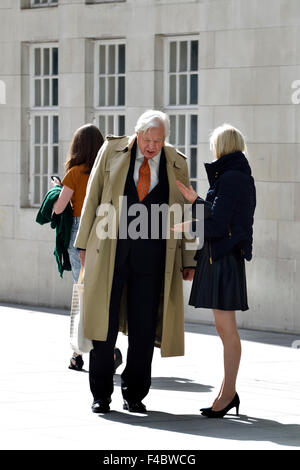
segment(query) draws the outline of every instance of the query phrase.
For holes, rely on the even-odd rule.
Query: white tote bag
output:
[[[83,330],[83,320],[84,313],[83,308],[83,304],[84,286],[82,282],[83,274],[83,266],[81,269],[78,280],[78,283],[73,285],[72,302],[71,306],[70,325],[70,343],[73,350],[78,354],[87,353],[94,348],[91,340],[84,337]]]

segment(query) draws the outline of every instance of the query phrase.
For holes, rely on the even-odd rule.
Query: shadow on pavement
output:
[[[228,415],[222,419],[207,419],[199,414],[191,415],[179,415],[155,411],[150,411],[146,414],[140,415],[112,411],[111,413],[104,415],[99,415],[99,418],[115,422],[136,426],[197,436],[208,437],[226,440],[272,442],[283,446],[296,447],[300,447],[300,425],[292,424],[283,424],[276,421],[243,415],[238,416]]]
[[[286,347],[292,347],[292,343],[299,338],[299,335],[295,334],[255,330],[245,329],[239,328],[239,333],[241,340],[259,343],[279,346]],[[185,332],[206,335],[213,336],[217,336],[216,328],[212,325],[203,324],[185,323]]]
[[[211,391],[215,388],[213,386],[205,385],[197,383],[191,380],[186,378],[174,377],[152,377],[151,382],[151,389],[168,390],[186,392],[202,392],[206,393]],[[115,386],[121,386],[121,379],[120,375],[115,375],[114,382]]]

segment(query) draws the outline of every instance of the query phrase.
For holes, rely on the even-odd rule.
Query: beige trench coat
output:
[[[75,246],[86,250],[84,285],[84,333],[87,338],[96,340],[105,341],[107,337],[109,314],[110,295],[113,277],[119,217],[121,209],[119,197],[123,196],[125,184],[130,163],[130,154],[136,135],[129,137],[108,137],[97,155],[89,180],[78,233],[75,242]],[[191,246],[191,241],[184,238],[178,240],[172,230],[166,244],[166,256],[164,290],[160,300],[159,319],[156,334],[156,346],[160,346],[162,357],[184,355],[184,314],[182,268],[195,266],[194,256],[195,252],[195,245]],[[182,206],[187,203],[176,186],[175,181],[179,180],[189,187],[189,179],[186,158],[171,145],[165,144],[164,149],[166,158],[167,172],[169,184],[169,207],[176,203]],[[114,239],[99,237],[99,223],[104,218],[97,211],[99,204],[112,204],[116,213],[116,235]],[[120,318],[120,331],[127,332],[126,315],[126,291],[121,300]],[[191,248],[187,250],[187,242]],[[174,226],[171,219],[170,225]]]

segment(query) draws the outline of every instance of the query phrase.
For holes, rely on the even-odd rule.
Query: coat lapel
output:
[[[131,153],[132,147],[135,141],[136,135],[133,135],[124,142],[124,139],[116,149],[116,153],[110,162],[110,168],[109,166],[110,176],[110,180],[112,191],[112,203],[117,210],[119,207],[119,197],[123,196],[127,175],[129,170]]]
[[[166,158],[167,170],[169,185],[169,204],[170,206],[175,203],[180,203],[180,204],[184,203],[184,199],[179,190],[176,184],[176,179],[184,183],[185,183],[184,176],[185,178],[185,173],[182,165],[179,159],[175,155],[175,149],[171,146],[165,144],[164,149]]]

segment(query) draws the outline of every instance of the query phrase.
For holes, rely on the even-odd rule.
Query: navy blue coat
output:
[[[205,164],[210,186],[205,201],[199,197],[192,206],[194,210],[196,204],[204,204],[206,208],[205,212],[204,229],[204,240],[209,240],[212,260],[215,260],[228,253],[235,247],[240,249],[242,256],[249,261],[252,257],[253,229],[254,214],[256,203],[256,193],[254,181],[248,161],[242,151],[230,154],[224,155],[214,162]],[[191,229],[197,233],[197,222],[194,221]],[[210,214],[207,214],[207,210],[210,206]],[[198,224],[199,227],[203,227],[203,224]]]

